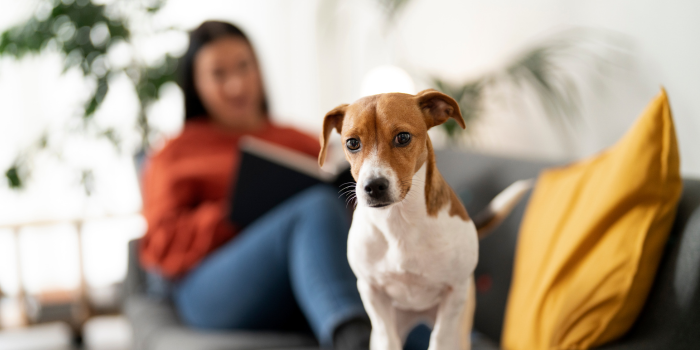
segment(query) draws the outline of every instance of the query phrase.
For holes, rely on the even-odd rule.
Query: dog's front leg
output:
[[[428,350],[467,350],[471,349],[470,335],[471,331],[475,306],[475,289],[473,277],[469,281],[448,291],[439,305],[434,328],[430,338],[430,345]]]
[[[372,324],[372,329],[370,339],[370,350],[401,350],[401,341],[398,334],[396,320],[396,314],[390,299],[383,291],[376,288],[361,279],[358,279],[358,288],[365,308]]]

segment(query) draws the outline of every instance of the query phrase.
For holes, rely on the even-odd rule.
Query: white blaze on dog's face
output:
[[[415,95],[396,93],[383,94],[365,97],[350,105],[340,105],[325,115],[323,131],[321,135],[322,150],[319,156],[319,165],[324,163],[328,137],[334,127],[340,134],[347,160],[350,161],[352,174],[357,183],[356,192],[360,204],[378,208],[385,207],[403,200],[411,188],[413,176],[428,159],[428,136],[427,131],[430,127],[441,124],[452,116],[464,127],[457,103],[450,97],[434,90],[427,90]]]

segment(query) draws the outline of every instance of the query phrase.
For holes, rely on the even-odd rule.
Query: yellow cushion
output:
[[[598,155],[562,168],[546,170],[540,175],[523,220],[515,260],[514,275],[508,302],[502,339],[503,348],[509,350],[569,349],[585,349],[597,346],[621,336],[630,328],[641,310],[651,286],[673,222],[682,186],[679,168],[679,156],[673,123],[666,93],[662,90],[623,138],[614,146]]]

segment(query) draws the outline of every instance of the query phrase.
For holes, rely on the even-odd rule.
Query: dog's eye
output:
[[[359,149],[361,144],[359,140],[353,138],[346,140],[346,146],[349,150],[354,151],[358,150]]]
[[[405,132],[401,132],[396,136],[394,141],[396,145],[400,146],[404,146],[408,144],[411,140],[411,136],[409,133]]]

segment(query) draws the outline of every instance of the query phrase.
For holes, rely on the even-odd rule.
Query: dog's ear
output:
[[[341,133],[343,121],[348,104],[342,104],[327,113],[324,118],[323,125],[323,129],[320,136],[320,140],[321,148],[318,160],[319,166],[323,166],[326,156],[328,143],[330,135],[334,127],[338,133]]]
[[[466,128],[458,103],[451,97],[433,89],[428,89],[419,92],[416,96],[419,106],[425,117],[425,121],[428,129],[435,126],[442,124],[450,118],[454,118],[463,130]]]

